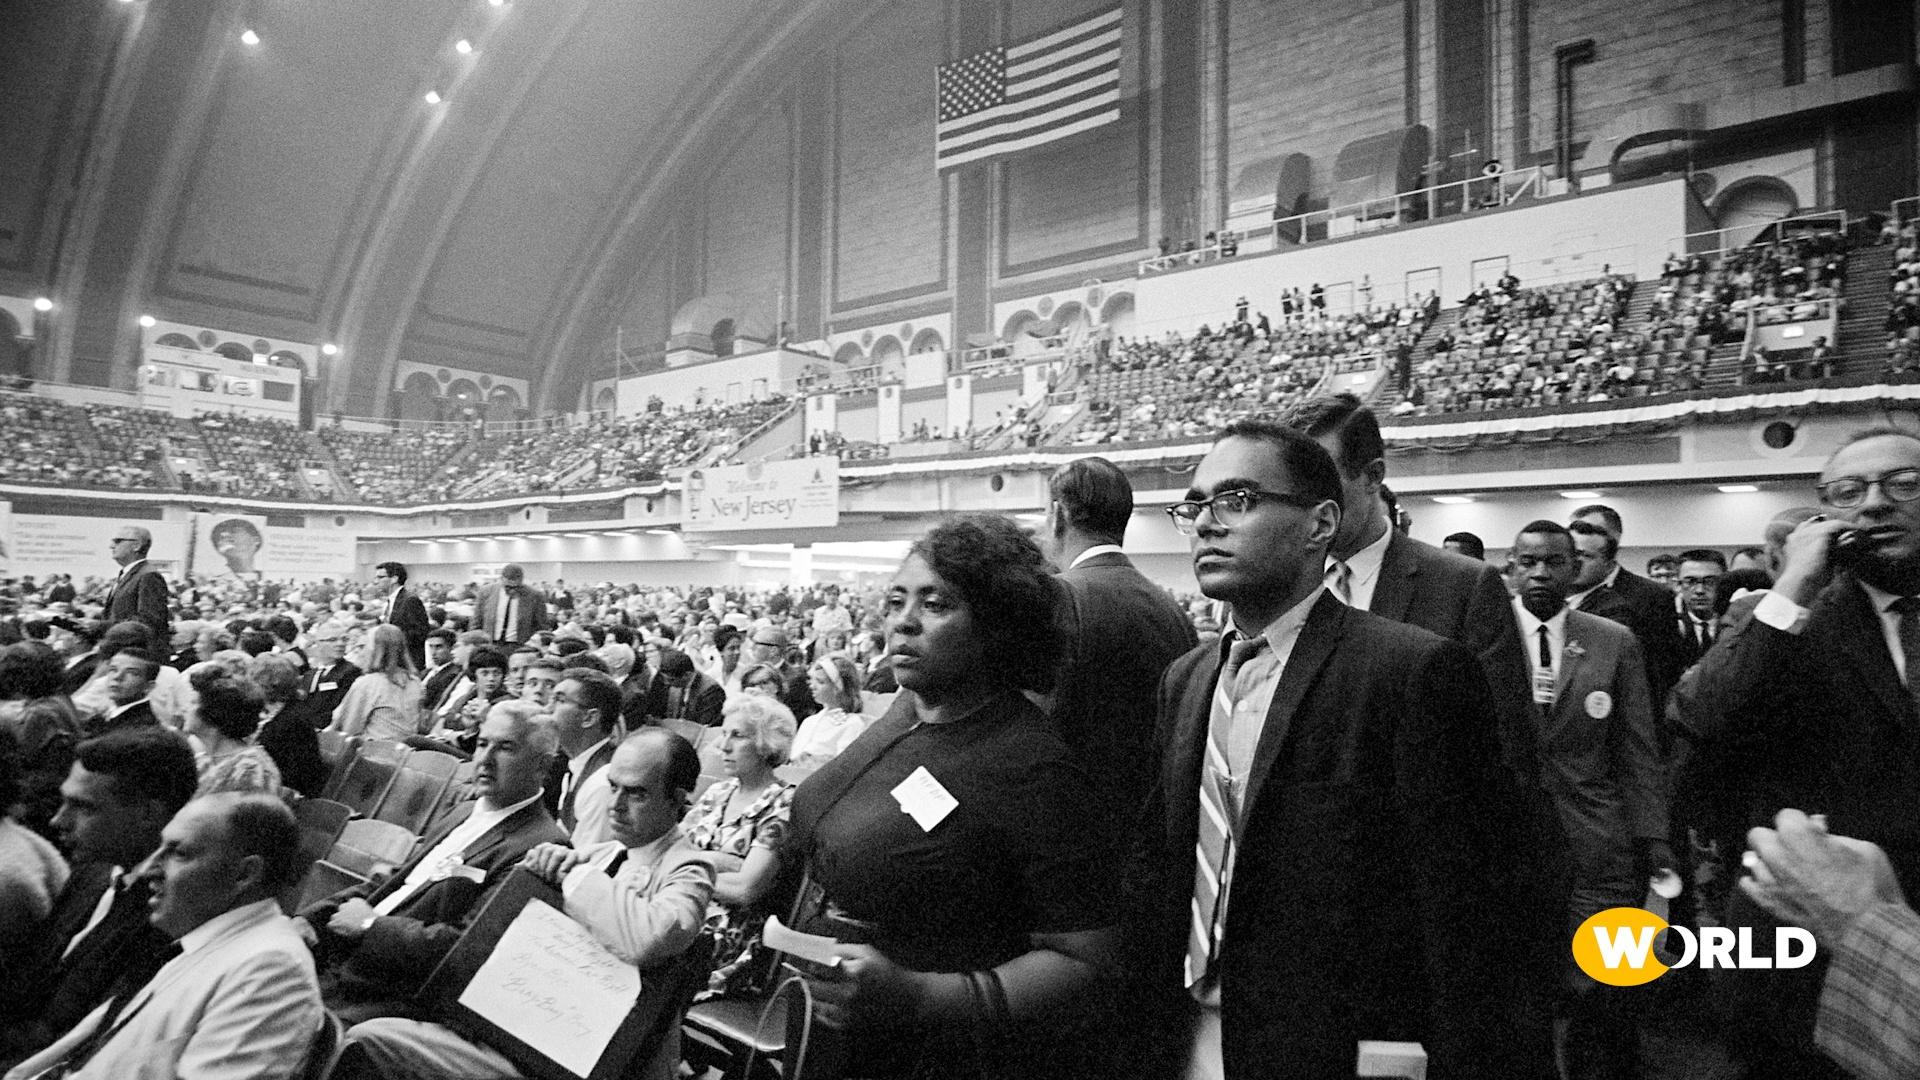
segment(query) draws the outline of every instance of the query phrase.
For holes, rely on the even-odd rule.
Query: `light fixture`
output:
[[[655,536],[671,536],[675,535],[675,530],[664,528],[654,528],[646,530],[647,534]]]
[[[243,44],[250,46],[256,46],[260,44],[261,40],[257,33],[251,29],[247,29],[242,32],[240,39]]]
[[[429,90],[424,96],[427,103],[432,104],[439,104],[443,99],[437,90]]]
[[[618,530],[614,531],[603,531],[600,535],[613,538],[627,537],[635,535],[629,531],[623,530]]]
[[[1434,503],[1446,505],[1470,504],[1476,501],[1473,497],[1464,495],[1440,495],[1431,497]]]
[[[567,538],[586,539],[592,538],[596,534],[591,533],[577,532],[568,532],[568,533],[559,534]]]
[[[1563,499],[1576,500],[1599,498],[1602,492],[1592,490],[1564,490],[1557,493]]]
[[[33,302],[33,306],[36,311],[43,313],[51,311],[55,305],[49,297],[42,296],[36,298]]]
[[[333,356],[338,354],[339,350],[335,344],[331,343],[326,343],[321,346],[322,355]]]
[[[464,55],[471,55],[474,51],[472,43],[467,39],[464,38],[457,41],[454,47],[457,53]]]
[[[490,6],[497,8],[501,8],[505,6],[505,0],[488,0]]]
[[[153,328],[156,324],[155,318],[149,314],[142,314],[138,319],[138,324],[143,328]]]
[[[430,545],[437,542],[431,539],[417,539],[410,539],[406,542],[410,544],[421,545]]]
[[[1723,493],[1754,493],[1760,490],[1759,486],[1754,484],[1747,484],[1737,483],[1733,484],[1718,485],[1718,490]]]

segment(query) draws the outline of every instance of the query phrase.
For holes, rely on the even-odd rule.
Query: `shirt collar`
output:
[[[1112,554],[1125,554],[1120,546],[1112,544],[1099,544],[1088,548],[1082,552],[1072,560],[1067,569],[1072,569],[1093,558],[1101,555]]]
[[[1292,608],[1282,614],[1260,632],[1260,636],[1266,639],[1269,647],[1278,653],[1281,645],[1291,636],[1299,632],[1315,604],[1326,590],[1324,585],[1318,585],[1311,593]],[[1233,631],[1222,636],[1222,649],[1229,647],[1234,642],[1244,638],[1236,626]]]
[[[1600,583],[1610,588],[1614,587],[1617,579],[1623,568],[1616,561],[1606,576]]]
[[[610,741],[610,737],[604,737],[577,755],[572,756],[569,760],[569,769],[578,777],[585,765],[599,749]]]
[[[1344,561],[1351,572],[1353,581],[1357,583],[1370,582],[1377,578],[1383,565],[1384,555],[1395,531],[1389,525],[1379,537],[1356,552]],[[1341,561],[1329,558],[1328,565]]]
[[[1876,613],[1887,614],[1890,605],[1902,599],[1902,595],[1889,592],[1861,579],[1856,578],[1873,603]]]
[[[182,955],[190,954],[210,944],[218,938],[243,925],[266,918],[269,913],[278,914],[278,904],[273,899],[263,899],[227,911],[210,919],[182,935],[178,942]]]
[[[1541,620],[1525,607],[1519,598],[1515,597],[1512,601],[1514,608],[1518,615],[1522,636],[1530,638],[1537,635],[1538,629],[1542,626],[1547,626],[1550,637],[1564,637],[1568,608],[1564,605],[1547,620]]]
[[[532,796],[504,808],[492,809],[490,799],[482,798],[477,802],[469,820],[482,819],[492,821],[502,820],[539,800],[542,794],[537,792]]]
[[[144,695],[143,697],[133,702],[122,705],[116,706],[106,714],[106,719],[111,719],[116,718],[135,707],[149,702],[150,698]]]
[[[681,840],[683,833],[682,826],[676,825],[660,837],[641,847],[628,849],[628,862],[651,867],[656,864],[669,848]]]

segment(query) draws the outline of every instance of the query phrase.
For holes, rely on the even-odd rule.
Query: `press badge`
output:
[[[912,817],[924,832],[930,832],[958,806],[958,802],[925,767],[920,766],[890,792],[905,813]]]
[[[1556,700],[1556,684],[1553,672],[1549,669],[1535,669],[1532,683],[1533,693],[1533,703],[1541,705],[1553,705]]]
[[[1585,700],[1586,711],[1590,718],[1597,720],[1603,720],[1609,717],[1613,709],[1613,702],[1611,697],[1606,691],[1596,690],[1589,694]]]

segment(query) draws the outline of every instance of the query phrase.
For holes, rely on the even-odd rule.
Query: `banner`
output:
[[[182,544],[186,531],[181,523],[148,520],[124,521],[116,518],[10,514],[11,527],[5,534],[10,552],[8,569],[11,574],[41,577],[54,572],[71,574],[76,585],[84,585],[88,578],[104,580],[115,578],[120,568],[112,559],[108,541],[122,524],[135,524],[148,529],[154,537],[149,560],[154,567],[172,576],[184,554]]]
[[[686,512],[683,527],[688,531],[733,531],[831,527],[838,524],[838,457],[822,456],[796,460],[691,470],[686,476],[684,494]]]
[[[355,569],[357,554],[356,537],[351,533],[328,530],[269,526],[263,516],[225,513],[198,513],[193,516],[190,550],[192,573],[208,579],[228,578],[314,580],[324,577],[350,577]]]
[[[11,502],[0,499],[0,575],[10,576],[13,544],[11,521]]]

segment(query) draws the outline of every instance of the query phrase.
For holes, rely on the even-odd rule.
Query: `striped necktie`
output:
[[[1184,979],[1189,989],[1207,975],[1217,955],[1224,918],[1230,857],[1234,841],[1238,799],[1230,744],[1234,704],[1241,696],[1240,677],[1249,661],[1267,646],[1263,635],[1234,642],[1213,697],[1199,791],[1199,822],[1196,843],[1196,871],[1191,904],[1190,929]]]
[[[1326,568],[1326,583],[1337,599],[1348,606],[1353,606],[1352,591],[1352,568],[1346,561],[1336,559]]]

